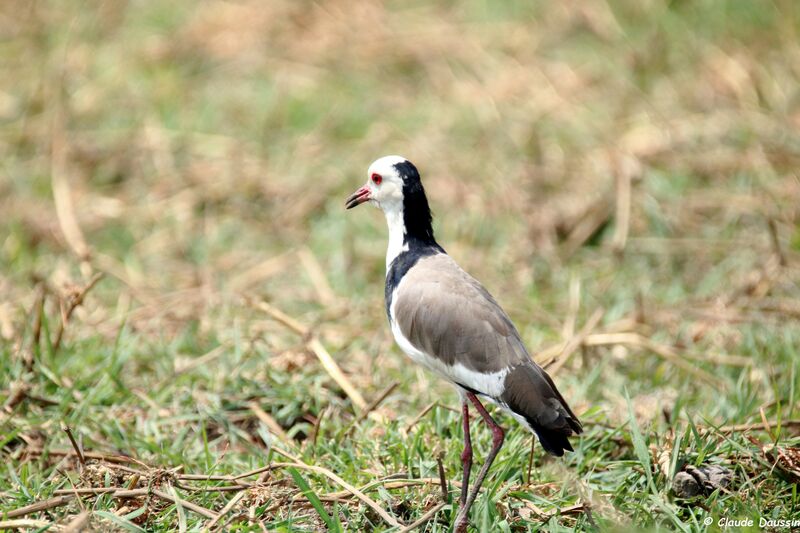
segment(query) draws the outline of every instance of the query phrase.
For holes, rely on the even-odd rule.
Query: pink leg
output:
[[[473,456],[469,424],[469,405],[465,400],[462,406],[464,442],[464,448],[461,457],[463,468],[462,482],[460,498],[460,506],[462,509],[465,505],[469,488],[469,482]]]
[[[468,513],[475,499],[492,463],[496,457],[504,441],[504,431],[493,419],[475,395],[468,391],[467,397],[473,403],[485,422],[492,429],[493,441],[493,446],[483,466],[480,471],[466,502],[460,509],[456,520],[455,529],[456,533],[462,533],[466,532],[468,521]]]

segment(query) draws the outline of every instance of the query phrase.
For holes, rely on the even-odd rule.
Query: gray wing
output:
[[[484,287],[465,272],[446,253],[421,259],[406,275],[401,282],[394,300],[394,318],[404,336],[418,349],[450,365],[460,363],[471,370],[484,373],[508,370],[504,383],[504,391],[496,400],[516,414],[524,418],[527,424],[537,435],[545,450],[560,457],[567,450],[572,450],[568,437],[582,432],[581,424],[559,392],[549,375],[531,359],[510,319]]]
[[[481,284],[464,271],[445,253],[423,258],[406,274],[398,288],[394,309],[394,318],[403,334],[415,347],[449,365],[460,363],[471,370],[482,372],[496,372],[530,359],[517,331],[510,319],[495,300]]]

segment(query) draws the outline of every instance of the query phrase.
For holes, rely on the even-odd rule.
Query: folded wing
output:
[[[450,367],[460,365],[478,374],[500,374],[504,380],[502,392],[481,390],[482,380],[478,379],[457,384],[466,389],[489,397],[525,421],[537,435],[544,448],[555,455],[563,455],[563,450],[572,450],[567,437],[582,430],[580,423],[568,406],[545,371],[533,362],[511,320],[485,288],[456,264],[448,255],[442,253],[422,258],[406,274],[398,286],[393,304],[394,310],[393,317],[403,334],[414,347]]]

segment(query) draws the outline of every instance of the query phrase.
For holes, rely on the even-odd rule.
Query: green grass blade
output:
[[[628,409],[629,418],[631,433],[631,437],[635,453],[637,458],[644,470],[646,477],[648,487],[653,494],[657,494],[657,490],[653,481],[651,459],[649,451],[643,435],[637,421],[630,398],[626,389],[625,396]]]
[[[319,498],[299,472],[293,468],[289,468],[288,471],[296,484],[303,494],[309,501],[320,517],[326,525],[329,531],[339,531],[337,524],[327,512]]]

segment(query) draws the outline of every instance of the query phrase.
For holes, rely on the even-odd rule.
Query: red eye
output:
[[[374,173],[371,175],[371,179],[376,185],[380,185],[382,181],[382,176],[376,173]]]

